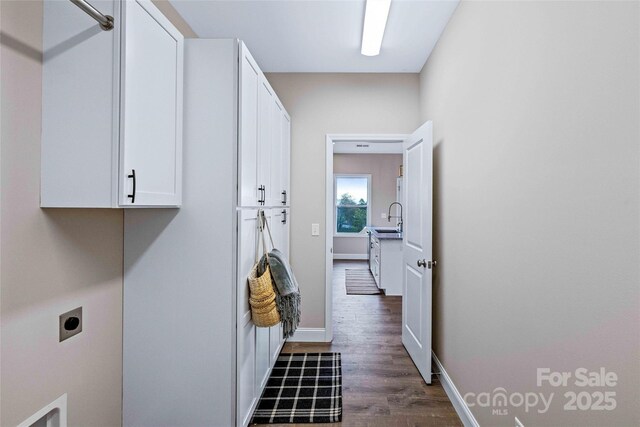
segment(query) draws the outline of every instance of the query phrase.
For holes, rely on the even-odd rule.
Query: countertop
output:
[[[395,230],[395,227],[365,227],[366,231],[372,235],[380,240],[402,240],[404,234],[400,233],[380,233],[376,231],[376,229],[391,230]]]

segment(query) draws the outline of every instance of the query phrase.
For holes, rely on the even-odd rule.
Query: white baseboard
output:
[[[287,339],[287,341],[292,342],[326,342],[325,335],[325,328],[298,328],[295,332],[293,336]]]
[[[340,254],[334,253],[333,258],[335,260],[367,260],[368,258],[367,254]]]
[[[439,378],[444,390],[452,403],[457,413],[465,427],[478,427],[480,426],[465,401],[434,352],[432,350],[432,357],[440,373]]]

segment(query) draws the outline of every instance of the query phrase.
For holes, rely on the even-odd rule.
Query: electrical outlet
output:
[[[387,214],[383,212],[382,214],[381,212],[381,218],[383,219],[387,219]]]
[[[524,427],[524,425],[516,416],[515,419],[515,427]]]
[[[317,223],[312,223],[312,236],[319,236],[320,234],[319,224]]]
[[[82,306],[62,314],[59,317],[59,342],[61,342],[75,335],[76,335],[82,331]]]

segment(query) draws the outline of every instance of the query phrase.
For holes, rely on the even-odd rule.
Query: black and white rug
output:
[[[342,421],[342,392],[341,359],[340,353],[294,353],[292,354],[281,354],[276,362],[253,417],[252,423],[265,424],[288,423],[328,423]]]

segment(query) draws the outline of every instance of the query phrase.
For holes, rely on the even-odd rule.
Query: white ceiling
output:
[[[361,39],[365,7],[365,0],[170,0],[174,7],[201,38],[242,38],[264,72],[419,72],[422,68],[458,4],[458,0],[393,0],[391,6],[380,55],[375,57],[367,57],[360,54]]]

